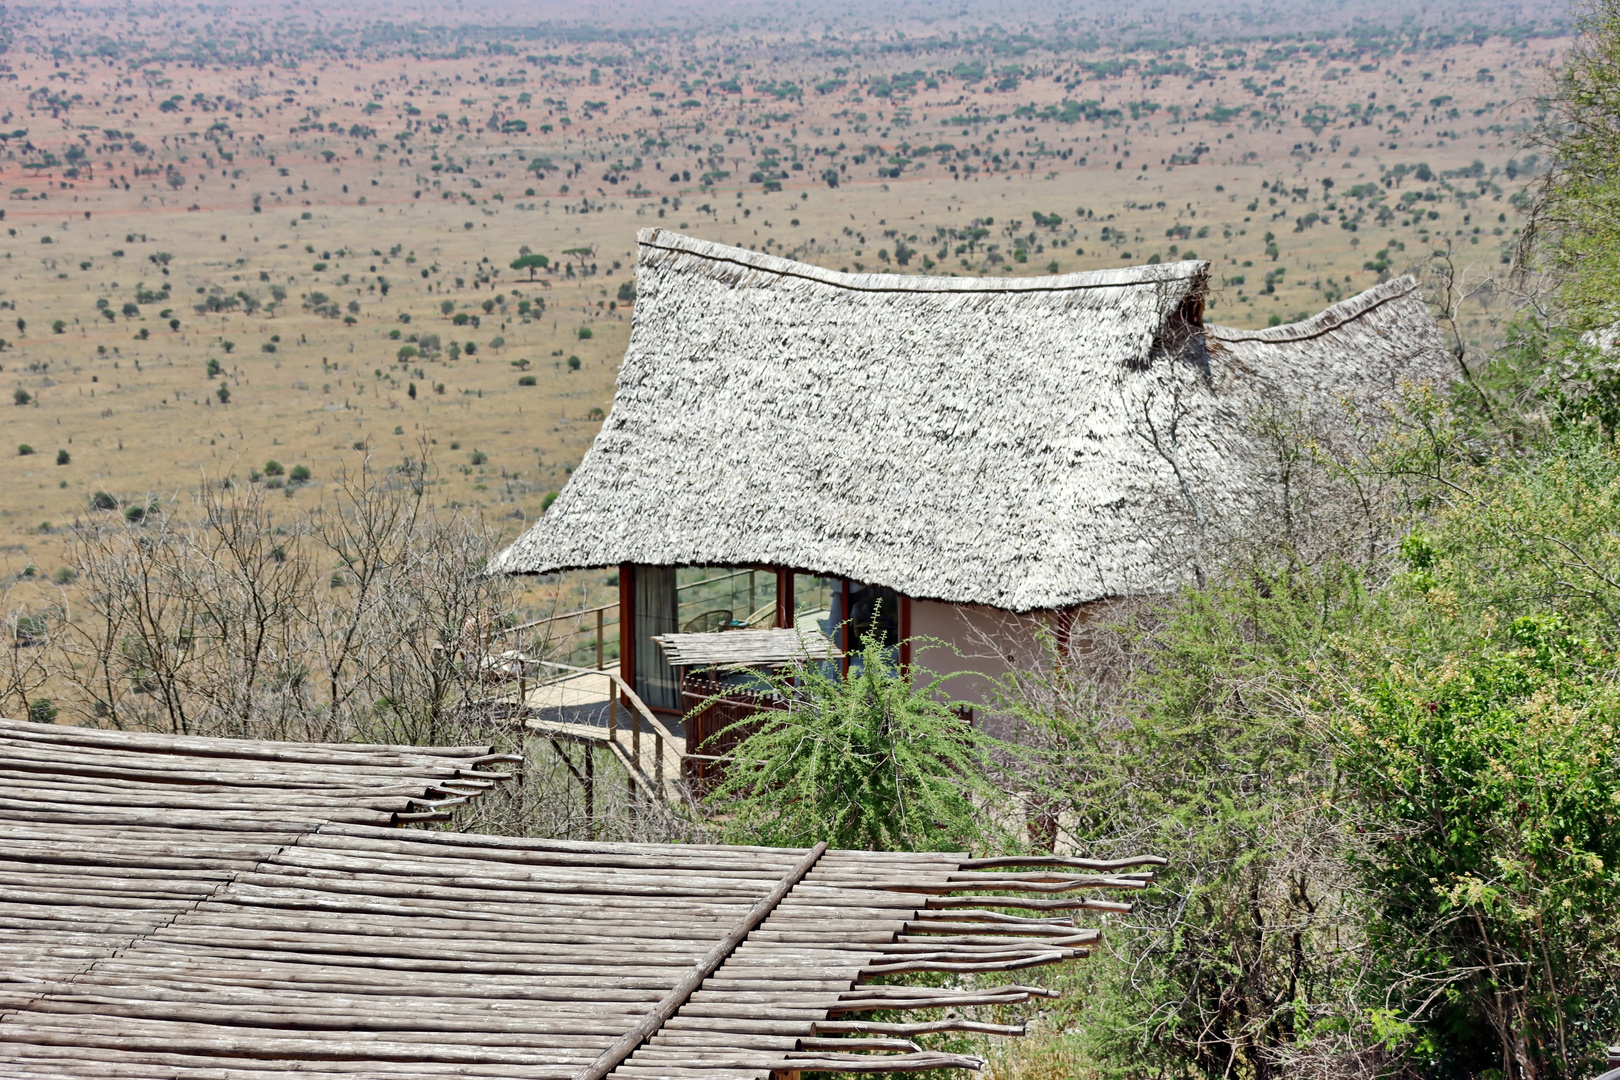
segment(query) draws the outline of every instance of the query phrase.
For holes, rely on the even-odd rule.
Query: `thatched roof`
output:
[[[867,1020],[871,1012],[1016,1004],[1044,991],[1014,984],[957,989],[872,983],[878,977],[911,971],[1006,972],[1084,955],[1099,934],[1064,919],[1027,919],[1001,909],[1123,911],[1127,905],[1093,898],[1096,888],[1144,889],[1161,860],[969,859],[964,854],[577,842],[400,829],[387,822],[424,819],[512,775],[483,767],[516,758],[486,748],[349,747],[138,735],[0,720],[0,1076],[244,1080],[326,1075],[365,1080],[759,1079],[794,1070],[881,1072],[981,1065],[980,1059],[917,1048],[902,1025]],[[971,1022],[946,1019],[928,1030],[972,1030]]]
[[[1028,611],[1163,587],[1188,569],[1174,534],[1193,528],[1187,492],[1195,491],[1202,516],[1240,514],[1253,483],[1242,413],[1251,379],[1228,386],[1221,369],[1264,371],[1265,379],[1311,394],[1341,386],[1385,394],[1358,374],[1372,354],[1422,377],[1438,371],[1439,336],[1415,294],[1347,301],[1309,323],[1253,335],[1203,329],[1208,263],[1186,262],[1048,277],[995,280],[840,273],[657,230],[640,233],[636,310],[615,402],[591,450],[543,519],[491,562],[493,572],[539,573],[628,562],[662,565],[776,565],[879,584],[913,597]]]
[[[1454,369],[1438,329],[1429,314],[1417,282],[1401,276],[1338,303],[1304,322],[1251,331],[1211,325],[1204,328],[1227,392],[1240,394],[1246,389],[1272,399],[1287,398],[1297,408],[1336,409],[1344,403],[1362,407],[1393,400],[1402,381],[1441,381]]]

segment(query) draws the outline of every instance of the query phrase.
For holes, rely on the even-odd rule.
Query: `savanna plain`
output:
[[[0,570],[14,584],[60,572],[62,532],[91,513],[138,513],[194,485],[226,479],[273,484],[290,500],[313,501],[339,472],[431,454],[442,502],[476,509],[507,538],[537,516],[588,446],[610,402],[633,311],[635,230],[656,226],[837,269],[997,277],[1057,273],[1192,257],[1212,260],[1212,320],[1245,327],[1295,320],[1447,250],[1461,276],[1500,270],[1519,234],[1517,207],[1537,161],[1517,147],[1544,71],[1566,42],[1562,14],[1493,5],[1422,14],[1401,7],[1114,12],[748,9],[433,12],[314,5],[198,5],[125,8],[11,6],[0,63],[0,209],[4,469],[0,469]],[[1458,332],[1488,334],[1488,313],[1476,302]]]

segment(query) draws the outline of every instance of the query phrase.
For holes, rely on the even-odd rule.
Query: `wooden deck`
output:
[[[514,653],[504,653],[491,658],[496,669],[504,672],[503,692],[491,701],[509,705],[512,713],[526,728],[558,740],[596,746],[609,750],[629,774],[632,786],[644,796],[666,804],[682,802],[688,797],[681,778],[687,748],[685,736],[651,711],[617,673],[610,670],[579,668]],[[595,777],[579,771],[564,755],[571,771],[589,791]]]

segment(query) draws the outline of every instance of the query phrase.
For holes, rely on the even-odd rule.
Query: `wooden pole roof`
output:
[[[1046,992],[1016,983],[962,990],[869,984],[874,976],[916,971],[1008,973],[1085,954],[1097,932],[1072,925],[1072,911],[1124,909],[1092,890],[1145,888],[1156,860],[974,860],[958,853],[900,853],[554,841],[401,829],[396,825],[435,818],[509,775],[489,747],[430,748],[288,744],[143,735],[0,721],[0,1076],[265,1080],[314,1074],[362,1078],[743,1079],[796,1070],[895,1071],[980,1065],[977,1058],[918,1050],[910,1037],[928,1030],[987,1028],[967,1021],[870,1023],[867,1012],[1015,1003]]]
[[[840,659],[844,654],[826,636],[813,630],[788,629],[750,629],[705,633],[671,633],[651,638],[662,648],[668,662],[675,667],[710,667],[737,668],[782,666],[798,663]]]

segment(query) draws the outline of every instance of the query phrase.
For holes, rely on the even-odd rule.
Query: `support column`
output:
[[[898,601],[899,666],[902,676],[909,677],[909,671],[912,661],[912,645],[910,639],[912,635],[911,622],[911,600],[908,596],[900,595]]]
[[[841,620],[837,630],[839,645],[844,654],[841,664],[841,672],[847,676],[850,666],[850,653],[853,642],[850,610],[851,602],[851,590],[849,578],[844,578],[840,580],[841,598]]]
[[[776,569],[776,611],[774,624],[775,628],[791,628],[794,624],[794,574],[791,570]]]
[[[635,686],[635,565],[631,563],[621,563],[619,569],[618,585],[619,589],[619,627],[620,645],[619,676],[625,686]],[[628,700],[621,698],[621,703],[628,709]]]
[[[1056,643],[1059,655],[1064,659],[1068,658],[1072,631],[1078,608],[1071,607],[1058,610],[1056,614]]]

